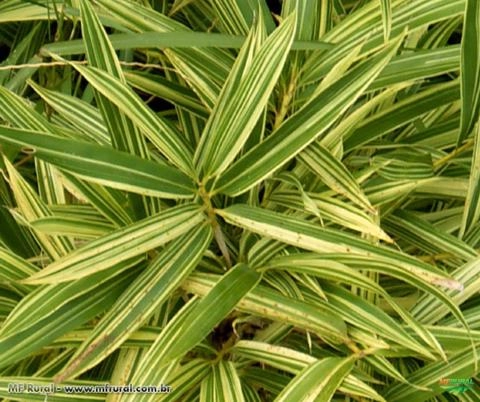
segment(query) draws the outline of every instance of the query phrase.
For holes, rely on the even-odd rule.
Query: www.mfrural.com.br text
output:
[[[164,394],[169,393],[173,390],[170,386],[162,384],[160,385],[134,385],[130,384],[126,385],[113,385],[108,383],[96,385],[61,385],[53,383],[46,384],[24,383],[10,383],[8,386],[8,393],[13,394],[43,394],[45,395],[58,393],[73,394],[107,394],[111,393],[124,394],[131,394],[135,393],[144,394]]]

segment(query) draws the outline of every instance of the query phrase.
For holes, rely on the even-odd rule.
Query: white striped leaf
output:
[[[258,362],[274,367],[287,372],[296,374],[302,370],[307,366],[316,362],[318,359],[308,354],[283,346],[276,345],[264,342],[260,342],[255,340],[240,340],[231,348],[231,353],[239,357]]]
[[[220,177],[215,187],[216,191],[230,195],[237,195],[244,192],[263,179],[276,171],[286,162],[295,156],[311,143],[322,135],[363,92],[384,67],[395,53],[400,43],[401,38],[396,40],[381,53],[358,66],[305,105],[265,140],[253,148],[223,173]]]
[[[242,49],[237,61],[234,65],[207,123],[196,155],[197,164],[207,177],[216,176],[226,169],[241,150],[255,126],[265,107],[283,68],[295,31],[295,16],[292,15],[254,51],[257,44],[260,26],[263,20],[259,18],[255,33]]]
[[[417,215],[412,214],[404,210],[399,210],[385,219],[385,227],[390,233],[407,242],[413,244],[429,253],[449,253],[453,257],[466,261],[471,260],[479,255],[477,251],[461,240],[451,234],[443,232],[434,225],[422,219]]]
[[[212,109],[233,62],[231,54],[219,48],[213,47],[192,47],[192,37],[187,39],[189,49],[178,48],[174,49],[165,49],[165,53],[178,72],[198,95],[207,108]],[[176,37],[191,30],[183,24],[156,11],[152,8],[144,7],[138,3],[134,4],[125,0],[100,0],[97,2],[126,27],[135,32],[170,32]],[[195,37],[197,32],[192,32]]]
[[[380,286],[365,275],[346,265],[337,261],[307,254],[292,254],[290,255],[277,257],[272,260],[264,267],[260,270],[269,269],[284,270],[290,272],[296,272],[318,277],[320,279],[329,280],[335,282],[340,282],[353,287],[359,287],[368,290],[381,296],[393,309],[416,333],[422,339],[435,351],[443,357],[444,352],[430,332],[421,326],[418,321]],[[402,345],[413,350],[417,350],[421,354],[425,353],[425,348],[415,342],[412,343],[412,338],[407,335],[402,328],[398,328],[396,321],[392,325],[398,329],[394,334],[393,338],[389,338]],[[391,321],[388,316],[385,321]],[[379,333],[383,330],[374,330]],[[374,318],[375,312],[372,317]]]
[[[52,213],[47,205],[41,200],[39,196],[13,165],[4,157],[4,163],[6,167],[6,172],[8,173],[9,183],[17,204],[19,215],[28,225],[28,222],[41,218],[52,216]],[[56,235],[50,236],[40,232],[32,231],[34,237],[42,249],[51,260],[55,260],[69,253],[74,247],[72,241],[68,237]]]
[[[295,401],[302,402],[329,401],[347,376],[354,367],[355,357],[342,358],[334,357],[330,357],[321,359],[310,365],[300,372],[276,398],[274,402],[284,402]]]
[[[212,368],[211,374],[202,381],[200,393],[200,402],[222,402],[226,401],[237,402],[245,402],[244,395],[243,397],[241,382],[233,362],[221,360],[218,364],[215,364]]]
[[[325,339],[333,343],[339,343],[344,342],[348,339],[346,325],[337,315],[333,314],[325,307],[284,296],[279,293],[259,284],[255,289],[251,290],[238,304],[237,309],[276,321],[287,323],[312,332]],[[181,287],[198,295],[205,295],[212,289],[217,280],[217,275],[192,274]]]
[[[9,128],[4,126],[0,126],[0,142],[30,148],[37,156],[43,160],[75,174],[84,179],[118,189],[149,195],[154,195],[169,198],[193,198],[193,183],[185,174],[166,164],[147,160],[103,146],[74,140],[60,138],[47,133]]]
[[[122,70],[116,54],[101,23],[100,22],[90,2],[82,0],[79,4],[82,24],[82,34],[86,49],[87,57],[90,65],[103,71],[125,83],[125,79],[123,75]],[[128,119],[121,109],[102,94],[97,91],[96,98],[99,109],[109,130],[112,142],[116,149],[146,158],[147,154],[147,147],[144,139],[139,133],[137,129],[130,119]]]
[[[122,113],[129,117],[133,122],[141,131],[158,149],[164,156],[185,173],[192,175],[192,152],[190,147],[172,123],[159,117],[150,109],[145,104],[138,95],[134,93],[132,89],[119,80],[105,72],[96,68],[74,65],[74,66],[91,85],[99,92],[120,109]]]
[[[430,388],[430,391],[421,391],[417,387],[413,387],[409,384],[393,384],[385,390],[384,394],[388,401],[397,402],[422,402],[432,398],[445,392],[440,380],[445,379],[467,379],[473,377],[476,373],[479,362],[480,348],[477,342],[474,352],[471,346],[449,356],[448,364],[442,361],[428,363],[423,367],[413,371],[407,378],[410,383],[418,386]]]
[[[93,141],[102,145],[111,145],[111,139],[108,132],[100,112],[92,106],[78,98],[56,91],[48,90],[41,87],[32,81],[28,83],[35,91],[50,107],[56,111],[72,125],[82,133],[82,139],[88,139]]]
[[[471,167],[469,179],[468,189],[465,201],[465,206],[463,212],[462,221],[460,231],[460,237],[463,237],[478,225],[480,218],[480,119],[477,124],[476,131],[474,134],[474,149],[471,163]]]
[[[176,402],[182,399],[183,396],[190,393],[192,389],[198,388],[205,377],[211,373],[211,363],[209,360],[199,359],[192,359],[181,366],[167,377],[164,382],[171,386],[172,390],[169,394],[163,395],[162,402]],[[123,395],[120,402],[135,402],[135,395]],[[155,395],[151,395],[149,399],[153,402],[155,401]]]
[[[174,207],[158,214],[144,219],[112,232],[105,236],[90,242],[51,264],[23,281],[30,284],[51,283],[65,282],[84,277],[109,268],[112,263],[118,263],[142,254],[166,243],[176,238],[195,227],[205,219],[201,210],[198,205],[186,204],[186,205]]]
[[[149,350],[148,354],[142,362],[132,381],[140,383],[157,383],[157,370],[174,359],[182,356],[201,341],[220,321],[226,317],[259,281],[260,276],[246,265],[242,264],[234,267],[217,282],[204,296],[199,302],[196,298],[173,317],[167,325]],[[148,396],[141,397],[137,396],[139,402],[148,400]]]
[[[399,265],[412,272],[417,273],[431,282],[450,287],[458,288],[460,284],[447,277],[443,272],[408,255],[389,248],[373,245],[364,240],[337,230],[321,227],[307,221],[301,221],[291,216],[263,209],[240,204],[237,204],[216,212],[228,222],[276,240],[322,254],[323,253],[334,253],[355,254],[368,257],[379,257],[395,265]]]
[[[168,245],[131,284],[122,294],[118,300],[104,316],[71,358],[68,363],[56,377],[62,379],[74,377],[97,364],[115,350],[136,330],[168,299],[181,283],[196,266],[206,248],[210,243],[212,234],[209,226],[200,226]],[[99,343],[107,332],[109,338],[109,342],[96,347],[94,352],[87,355],[85,353]]]
[[[322,219],[323,222],[329,220],[335,223],[377,238],[389,243],[393,243],[392,239],[387,235],[373,219],[364,212],[348,203],[329,197],[323,197],[308,193],[308,198],[313,204],[316,210],[312,210],[308,205],[296,191],[275,191],[269,200],[278,205],[282,205],[300,213],[308,212]]]
[[[367,54],[383,45],[384,39],[383,21],[380,8],[377,1],[371,1],[356,10],[321,38],[324,41],[338,44],[321,57],[314,53],[304,66],[306,73],[302,78],[302,83],[316,82],[329,72],[334,65],[354,48],[364,43],[363,52]],[[463,14],[465,7],[465,0],[431,0],[427,3],[422,0],[413,0],[411,1],[399,1],[403,3],[398,7],[394,7],[392,11],[392,27],[391,36],[394,37],[402,32],[407,28],[410,32],[414,29],[430,25],[433,21],[437,22],[455,17]],[[365,44],[365,38],[368,38]]]
[[[379,112],[366,119],[353,131],[346,138],[345,145],[345,151],[349,151],[392,131],[418,118],[425,113],[436,109],[443,105],[454,102],[460,98],[460,91],[458,79],[453,81],[430,86],[426,89],[395,103],[391,108],[384,108]]]
[[[109,270],[93,274],[91,277],[65,284],[56,284],[41,287],[32,292],[20,301],[3,324],[0,333],[0,367],[5,367],[41,350],[59,337],[89,321],[113,304],[139,270],[130,268],[129,272],[124,272],[133,265],[138,265],[139,258],[113,265]],[[103,337],[102,342],[108,342],[108,337]]]
[[[459,145],[471,132],[480,115],[480,17],[480,3],[476,0],[465,0],[466,6],[463,26],[463,30],[461,50],[461,91],[462,105],[460,131],[457,141]]]
[[[52,217],[39,218],[30,222],[31,227],[40,232],[51,235],[56,235],[71,236],[72,238],[83,239],[93,239],[107,234],[115,228],[109,223],[92,222],[84,219],[78,219],[67,217],[52,216]]]
[[[392,23],[392,7],[391,0],[380,0],[381,9],[382,13],[382,19],[384,35],[384,42],[388,42],[390,36]]]
[[[343,163],[334,157],[331,152],[317,142],[316,141],[299,154],[299,158],[317,175],[320,177],[323,182],[333,190],[343,195],[364,208],[370,211],[374,211],[368,199],[364,194],[359,185]]]

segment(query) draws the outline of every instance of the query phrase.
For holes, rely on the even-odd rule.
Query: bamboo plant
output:
[[[480,361],[480,2],[474,0],[45,0],[5,0],[0,3],[0,45],[5,56],[0,66],[0,397],[7,401],[23,400],[256,402],[261,401],[479,401],[480,389],[476,384]],[[53,393],[11,393],[12,383],[72,385],[128,384],[168,386],[169,393],[114,393],[70,394],[62,388]],[[456,379],[469,379],[469,387],[447,387]]]

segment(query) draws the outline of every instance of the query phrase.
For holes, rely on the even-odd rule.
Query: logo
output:
[[[450,393],[457,394],[463,393],[468,391],[472,389],[475,384],[472,378],[442,378],[439,382],[441,388]]]

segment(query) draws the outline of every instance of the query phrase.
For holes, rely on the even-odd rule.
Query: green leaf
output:
[[[478,225],[480,218],[480,122],[477,124],[476,131],[474,135],[474,149],[471,164],[468,188],[463,212],[461,228],[460,229],[460,237],[463,237]]]
[[[193,198],[193,184],[189,178],[179,171],[163,163],[150,161],[109,148],[94,144],[56,137],[46,133],[16,129],[0,126],[0,141],[21,147],[28,147],[41,159],[73,173],[87,180],[119,189],[149,195],[154,195],[169,198]]]
[[[352,369],[355,361],[355,357],[343,358],[332,357],[330,358],[321,359],[310,365],[300,372],[288,385],[274,401],[277,402],[300,401],[298,402],[329,401],[332,397],[339,386]]]
[[[311,143],[323,134],[363,92],[384,67],[395,53],[400,43],[400,38],[376,56],[358,66],[349,73],[326,89],[305,105],[264,141],[252,149],[224,172],[214,187],[217,192],[233,195],[241,194],[277,170],[286,162],[295,156]]]
[[[240,51],[237,61],[234,65],[209,119],[202,135],[200,144],[195,156],[198,170],[202,170],[207,178],[218,175],[226,169],[241,150],[255,126],[265,107],[282,70],[288,54],[288,50],[292,42],[295,30],[295,16],[291,15],[255,52],[256,43],[259,39],[259,25],[252,33],[251,39],[246,42],[247,46]],[[263,22],[260,18],[259,24]]]
[[[191,148],[172,123],[160,118],[150,109],[145,104],[128,86],[119,80],[105,72],[96,68],[74,65],[77,70],[83,75],[94,88],[119,108],[121,112],[130,118],[134,123],[160,151],[163,155],[184,172],[193,176],[192,160],[193,160]]]
[[[64,369],[57,376],[57,380],[75,377],[105,358],[117,348],[155,312],[170,296],[196,266],[206,248],[210,243],[212,236],[210,226],[201,226],[170,243],[149,266],[135,279],[118,300],[103,317],[89,336],[76,351]],[[108,333],[109,342],[100,344],[101,340]],[[92,353],[85,353],[92,348],[96,350]]]
[[[141,363],[132,381],[140,383],[155,383],[157,378],[156,370],[175,359],[182,356],[201,341],[212,329],[234,309],[242,298],[257,285],[261,276],[243,263],[234,267],[218,281],[200,301],[193,300],[187,307],[179,311],[163,330]]]
[[[341,343],[347,340],[347,330],[345,322],[323,305],[313,304],[289,297],[284,296],[264,286],[258,285],[255,289],[251,290],[238,304],[238,309],[246,312],[272,320],[290,324],[314,333],[332,343]],[[183,288],[198,295],[206,295],[215,284],[217,275],[193,274],[183,283]]]
[[[49,265],[37,273],[22,281],[30,284],[55,283],[69,281],[87,276],[102,270],[108,269],[113,262],[117,263],[142,254],[178,237],[193,228],[205,219],[198,205],[188,204],[171,208],[156,215],[134,223],[93,241]]]
[[[203,380],[200,392],[200,402],[222,402],[226,401],[237,402],[244,402],[245,400],[242,391],[241,383],[236,369],[233,363],[229,361],[220,361],[219,363],[213,366],[211,374]]]
[[[81,1],[79,5],[82,22],[82,32],[88,59],[90,65],[103,71],[125,83],[125,79],[123,75],[121,67],[115,52],[108,39],[107,35],[96,14],[90,2]],[[147,147],[143,137],[141,136],[136,128],[120,109],[102,94],[96,93],[97,104],[103,116],[109,130],[111,136],[112,142],[117,149],[136,155],[144,157],[147,155]]]
[[[385,43],[388,42],[390,36],[392,23],[392,5],[390,0],[380,0],[381,9],[382,13],[382,19],[384,35],[384,39]]]
[[[463,31],[461,49],[461,95],[462,103],[460,131],[457,142],[459,144],[470,134],[479,118],[480,100],[480,3],[475,0],[465,0],[466,6],[463,27]]]
[[[0,367],[5,367],[22,359],[50,344],[57,338],[87,322],[110,307],[121,294],[123,290],[137,272],[135,268],[126,273],[125,270],[138,263],[138,258],[118,264],[114,264],[109,270],[93,274],[91,277],[65,284],[55,284],[41,287],[31,293],[20,301],[3,324],[0,333]],[[101,342],[108,342],[108,337],[104,337]]]

